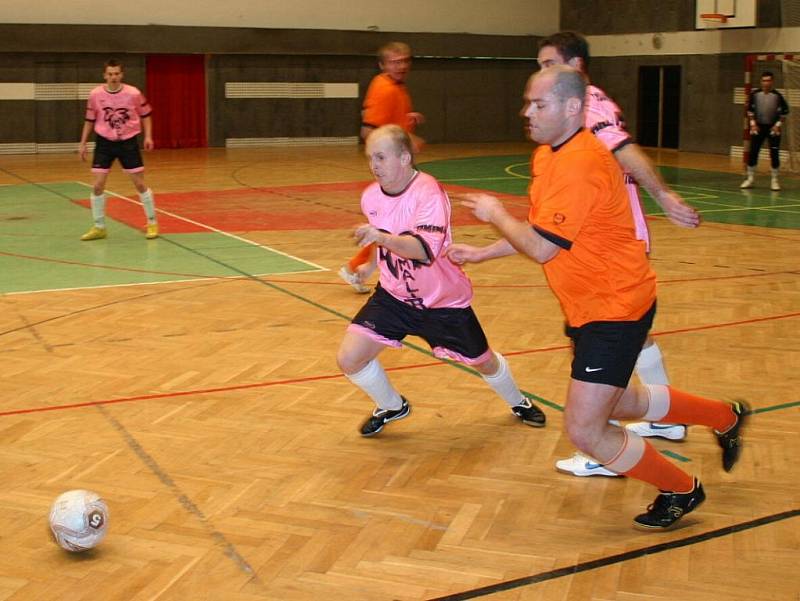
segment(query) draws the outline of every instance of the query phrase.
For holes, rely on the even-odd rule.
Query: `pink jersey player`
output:
[[[91,92],[88,99],[85,120],[94,123],[94,131],[99,135],[111,141],[120,141],[130,139],[142,131],[141,119],[150,115],[151,108],[146,98],[136,87],[123,83],[118,90],[111,92],[103,85],[95,87]]]
[[[375,182],[369,185],[361,196],[361,208],[369,223],[359,225],[353,235],[361,247],[374,247],[369,265],[362,267],[371,271],[377,266],[380,270],[379,285],[351,321],[337,355],[337,362],[347,378],[373,400],[376,407],[360,428],[361,436],[377,435],[386,424],[410,415],[411,405],[390,383],[377,357],[387,347],[399,348],[407,335],[418,336],[427,342],[435,356],[461,362],[476,370],[524,424],[543,427],[547,417],[517,387],[505,358],[491,349],[481,325],[470,304],[473,295],[471,282],[464,272],[445,255],[452,242],[450,223],[451,208],[447,193],[432,176],[416,171],[413,160],[413,143],[408,133],[399,125],[384,125],[374,130],[366,141],[366,153]]]
[[[428,256],[427,263],[398,257],[381,247],[378,259],[381,286],[394,297],[416,308],[462,308],[469,305],[473,294],[470,280],[463,270],[444,257],[444,251],[452,242],[450,227],[450,202],[441,185],[430,175],[418,172],[407,188],[397,196],[391,196],[385,193],[376,181],[364,191],[361,201],[362,211],[368,218],[370,224],[383,231],[397,235],[410,233],[422,243]]]
[[[585,120],[584,125],[612,152],[633,141],[626,129],[621,111],[617,104],[606,95],[604,91],[593,85],[587,87],[585,110]],[[636,238],[645,242],[649,252],[649,233],[641,205],[637,183],[629,173],[625,172],[625,183],[628,193],[636,230]]]

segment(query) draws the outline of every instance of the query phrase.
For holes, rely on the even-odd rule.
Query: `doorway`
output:
[[[639,71],[639,97],[637,138],[640,145],[652,147],[679,149],[680,119],[681,71],[681,66],[640,66]]]

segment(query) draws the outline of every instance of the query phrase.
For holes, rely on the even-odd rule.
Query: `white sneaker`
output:
[[[754,181],[753,177],[748,176],[740,185],[741,190],[742,189],[748,189],[753,187]]]
[[[353,287],[356,292],[360,294],[369,293],[372,289],[362,283],[356,274],[351,273],[346,266],[342,266],[338,272],[338,275],[346,282]]]
[[[578,452],[576,452],[573,456],[568,459],[556,461],[555,465],[557,470],[563,472],[582,477],[591,476],[604,476],[615,477],[621,475],[606,469],[603,465],[596,462],[592,459]]]
[[[625,425],[627,429],[643,437],[659,437],[675,441],[684,439],[686,435],[686,426],[679,424],[670,424],[643,422],[636,422]]]
[[[780,191],[781,189],[779,182],[777,178],[772,178],[771,181],[771,185],[770,189],[773,191]]]

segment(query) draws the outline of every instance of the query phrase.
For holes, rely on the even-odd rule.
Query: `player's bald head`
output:
[[[367,140],[367,145],[374,144],[380,141],[386,141],[388,145],[398,156],[405,152],[413,156],[413,147],[411,139],[407,132],[397,125],[384,125],[372,131]]]

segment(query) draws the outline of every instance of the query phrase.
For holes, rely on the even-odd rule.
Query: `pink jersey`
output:
[[[121,88],[115,92],[108,91],[104,85],[97,86],[91,92],[88,99],[86,111],[86,120],[94,123],[94,129],[97,134],[112,141],[120,141],[130,139],[142,131],[141,119],[150,115],[151,108],[147,100],[137,88],[123,83]]]
[[[379,229],[394,235],[410,234],[417,238],[424,246],[429,259],[424,262],[399,257],[382,247],[378,247],[378,259],[381,287],[397,299],[419,309],[434,308],[464,308],[470,305],[473,294],[470,280],[463,270],[444,256],[444,251],[452,242],[450,223],[451,208],[448,196],[437,180],[428,174],[418,172],[404,191],[396,195],[386,194],[377,182],[370,185],[362,194],[361,207],[370,224]]]
[[[604,91],[593,85],[588,85],[586,95],[585,126],[612,152],[633,141],[625,128],[625,123],[618,105],[606,95]],[[649,233],[639,197],[638,185],[631,175],[625,171],[624,176],[625,184],[629,197],[635,225],[637,239],[645,242],[649,252]]]

